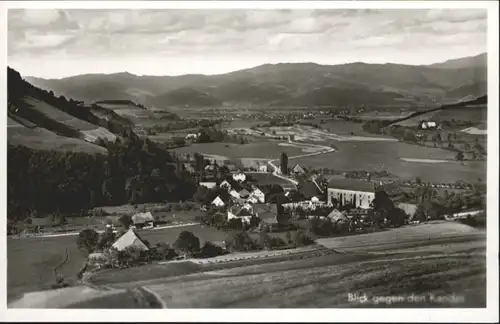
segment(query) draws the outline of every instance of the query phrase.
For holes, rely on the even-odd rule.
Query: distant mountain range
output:
[[[51,90],[56,94],[87,102],[106,100],[131,100],[155,109],[167,109],[172,106],[181,107],[212,107],[244,104],[279,107],[292,106],[306,107],[310,106],[381,105],[392,105],[415,101],[427,102],[434,101],[454,101],[469,97],[477,97],[487,94],[487,55],[484,53],[476,56],[450,60],[445,62],[423,66],[392,64],[377,64],[355,63],[336,65],[321,65],[313,63],[292,63],[268,64],[220,75],[146,76],[139,76],[128,73],[79,75],[62,79],[44,79],[26,76],[26,80],[43,89]]]

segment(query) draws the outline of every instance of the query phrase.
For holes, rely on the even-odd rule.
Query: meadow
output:
[[[365,142],[359,141],[353,142],[345,141],[341,142],[337,141],[331,144],[339,151],[313,156],[293,159],[293,163],[298,163],[306,167],[319,168],[328,168],[343,171],[356,170],[379,171],[385,170],[403,179],[414,179],[418,176],[425,181],[432,181],[453,182],[459,179],[466,181],[475,181],[480,177],[485,180],[486,170],[486,163],[479,161],[470,161],[460,162],[454,161],[456,153],[442,149],[408,144],[400,142]],[[449,162],[439,164],[419,162],[406,162],[401,158],[417,159],[448,160]]]
[[[99,153],[102,154],[107,154],[107,150],[104,148],[94,144],[89,143],[79,139],[66,137],[58,135],[46,129],[37,127],[35,128],[28,128],[21,125],[15,126],[11,124],[7,129],[8,144],[19,145],[40,150],[54,150],[68,152],[66,151],[75,152],[83,152],[93,154]]]
[[[84,265],[86,258],[86,254],[77,248],[77,235],[71,236],[47,237],[37,237],[18,239],[7,238],[7,289],[8,301],[26,292],[47,289],[55,283],[54,268],[64,260],[66,248],[68,250],[69,258],[66,264],[59,269],[59,273],[70,283],[75,283],[77,274]],[[220,242],[226,237],[227,233],[216,229],[199,225],[177,227],[154,230],[144,230],[137,233],[151,244],[164,243],[172,244],[177,238],[181,231],[187,230],[193,232],[200,240],[203,245],[205,241]]]
[[[387,233],[375,233],[337,238],[337,243],[343,240],[343,247],[335,253],[295,258],[273,262],[252,260],[235,266],[230,263],[203,267],[186,262],[164,268],[163,273],[175,272],[173,275],[162,276],[160,264],[142,277],[139,267],[133,275],[139,282],[131,282],[124,276],[121,283],[107,275],[114,287],[127,288],[146,287],[157,294],[169,308],[322,308],[375,307],[486,307],[486,282],[485,233],[454,223],[414,225],[390,231],[395,238]],[[348,293],[367,294],[368,302],[349,301]],[[459,298],[437,300],[435,296],[454,296]],[[195,274],[178,275],[182,266],[187,273]],[[406,245],[407,236],[416,241]],[[400,296],[396,301],[383,296]],[[418,300],[408,298],[412,296],[418,296]],[[442,238],[441,230],[448,235]],[[107,285],[106,279],[99,282]],[[369,244],[360,245],[362,241]],[[388,241],[394,245],[387,245]]]
[[[279,158],[282,152],[284,152],[291,156],[303,154],[303,150],[300,148],[289,146],[281,146],[277,143],[268,141],[256,141],[245,144],[240,144],[220,142],[212,143],[195,144],[188,146],[174,149],[175,152],[179,154],[190,154],[199,153],[209,155],[216,155],[228,158],[228,159],[251,158],[257,158],[274,159]]]
[[[24,99],[25,103],[33,107],[44,114],[48,117],[54,120],[74,128],[78,130],[84,131],[93,130],[98,128],[98,126],[80,119],[76,118],[49,104],[40,100],[29,97]]]

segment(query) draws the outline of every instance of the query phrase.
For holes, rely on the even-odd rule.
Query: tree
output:
[[[105,232],[101,234],[97,244],[97,249],[100,250],[106,249],[110,248],[115,241],[116,239],[116,237],[115,233],[112,232],[112,230],[106,230]]]
[[[201,249],[200,253],[200,257],[205,258],[215,257],[219,255],[222,255],[224,252],[222,248],[212,243],[213,242],[206,241]]]
[[[281,172],[286,175],[288,175],[288,157],[286,153],[284,151],[281,155]]]
[[[173,245],[176,249],[181,251],[185,253],[191,253],[200,249],[200,243],[199,238],[195,236],[192,232],[186,231],[182,231],[176,240]]]
[[[99,239],[99,235],[95,230],[91,229],[85,229],[80,232],[78,237],[77,240],[77,244],[79,249],[84,250],[90,254],[91,253],[97,248],[98,243]]]
[[[250,251],[258,249],[257,245],[245,231],[240,231],[242,232],[232,233],[227,236],[225,240],[226,246],[229,251]]]
[[[119,221],[125,229],[131,228],[129,227],[133,225],[133,221],[131,216],[129,215],[122,215],[119,219]]]
[[[463,161],[464,159],[464,154],[460,151],[458,152],[457,153],[455,159],[458,161]]]
[[[241,219],[239,218],[231,218],[228,222],[228,227],[231,229],[235,230],[239,230],[243,229],[243,223]]]

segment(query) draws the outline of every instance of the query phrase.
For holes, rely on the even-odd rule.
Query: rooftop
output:
[[[347,190],[367,192],[375,192],[374,185],[374,183],[360,180],[344,179],[333,179],[335,180],[331,180],[328,184],[328,188]]]

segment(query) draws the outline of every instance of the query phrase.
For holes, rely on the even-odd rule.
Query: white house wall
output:
[[[367,192],[347,190],[342,189],[328,188],[328,204],[331,204],[333,199],[337,199],[343,205],[352,204],[356,207],[366,209],[370,207],[370,204],[375,197],[375,194],[372,192]]]

